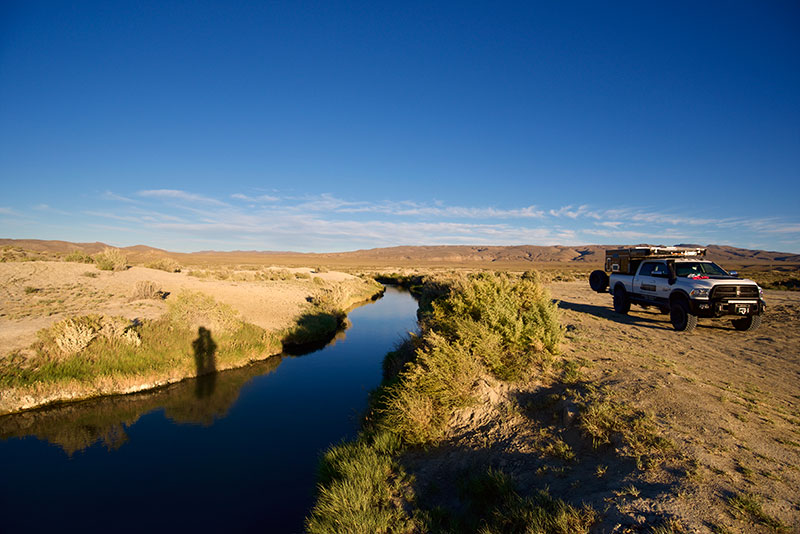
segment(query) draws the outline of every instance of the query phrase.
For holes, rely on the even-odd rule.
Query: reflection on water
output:
[[[127,441],[126,427],[133,425],[141,416],[162,408],[166,417],[175,422],[209,426],[217,419],[225,416],[238,397],[242,386],[253,378],[271,373],[280,365],[282,357],[276,356],[243,368],[202,376],[155,390],[134,394],[109,397],[0,417],[0,440],[16,437],[33,436],[59,446],[70,455],[100,442],[109,450],[118,448]],[[213,346],[206,343],[205,348]]]
[[[324,349],[299,357],[283,355],[236,370],[217,372],[214,332],[200,329],[192,347],[200,378],[141,393],[56,406],[0,418],[0,532],[102,532],[112,527],[117,532],[231,531],[302,532],[304,518],[313,503],[319,455],[332,444],[355,436],[370,391],[381,382],[383,356],[416,326],[416,303],[408,293],[389,287],[382,299],[351,311],[346,339],[342,331]],[[198,491],[208,492],[210,503],[196,515]]]

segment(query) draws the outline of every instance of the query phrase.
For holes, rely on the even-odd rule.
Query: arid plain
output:
[[[465,470],[488,467],[503,470],[517,482],[521,495],[546,485],[552,494],[575,505],[588,504],[598,513],[593,532],[657,532],[650,525],[663,525],[663,532],[788,532],[800,529],[800,387],[800,292],[769,288],[764,292],[768,306],[764,324],[755,333],[736,332],[726,320],[706,320],[690,335],[673,332],[666,315],[636,308],[626,317],[612,312],[610,295],[591,292],[586,280],[603,248],[577,250],[566,247],[447,247],[419,248],[380,249],[348,254],[312,255],[255,252],[172,254],[142,246],[126,249],[132,267],[118,271],[99,271],[94,265],[61,261],[69,252],[98,253],[104,245],[6,241],[0,271],[0,344],[3,356],[25,357],[38,332],[67,317],[89,314],[121,316],[131,320],[154,320],[166,314],[170,297],[187,290],[204,293],[234,310],[245,321],[268,331],[286,331],[322,292],[336,293],[345,307],[364,295],[359,285],[371,275],[386,273],[437,274],[452,271],[523,271],[536,267],[559,308],[564,337],[554,371],[510,384],[488,378],[475,385],[481,402],[454,413],[444,440],[431,450],[406,453],[402,460],[419,498],[438,505],[454,507],[435,488],[456,480]],[[644,435],[659,436],[644,452],[629,454],[630,442],[620,436],[599,447],[575,426],[573,419],[599,390],[603,406],[618,409]],[[725,267],[741,269],[766,287],[797,288],[798,256],[718,247],[709,254]],[[167,272],[142,266],[165,256],[181,263],[181,272]],[[163,298],[136,298],[136,287],[143,282],[155,283]],[[645,456],[653,465],[636,465]]]

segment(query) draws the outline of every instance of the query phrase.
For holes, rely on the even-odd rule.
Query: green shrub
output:
[[[405,443],[418,445],[439,441],[454,409],[475,402],[474,386],[483,375],[489,373],[502,380],[517,380],[528,376],[535,365],[547,366],[562,337],[557,308],[535,276],[530,274],[516,277],[500,273],[482,273],[476,275],[456,277],[435,282],[432,288],[425,290],[433,299],[428,312],[423,315],[423,333],[412,361],[405,363],[394,382],[385,386],[379,396],[378,425],[382,428],[398,434]]]
[[[160,270],[168,272],[173,273],[181,272],[181,265],[175,260],[171,258],[165,257],[144,265],[148,268]]]
[[[119,249],[113,248],[107,248],[94,256],[94,260],[99,270],[118,271],[128,269],[127,258]]]
[[[563,336],[563,329],[560,324],[558,309],[546,290],[537,280],[537,276],[528,272],[518,279],[505,273],[492,274],[482,273],[468,277],[456,278],[449,296],[436,302],[432,316],[435,326],[457,337],[462,319],[468,319],[485,325],[499,334],[505,345],[527,351],[540,352],[544,349],[551,353],[556,353]]]
[[[83,252],[76,250],[67,255],[63,260],[67,262],[86,263],[93,263],[94,259],[89,255]]]
[[[468,405],[474,401],[473,387],[482,374],[483,368],[467,346],[458,342],[450,342],[435,332],[430,332],[424,339],[425,346],[417,351],[415,361],[399,374],[399,381],[386,388],[383,427],[398,433],[404,441],[410,444],[419,444],[439,440],[453,408]]]

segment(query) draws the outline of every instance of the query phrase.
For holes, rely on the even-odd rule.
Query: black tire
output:
[[[613,298],[613,302],[614,310],[618,313],[625,315],[629,312],[631,306],[631,302],[623,285],[618,285],[614,287]]]
[[[602,293],[606,292],[609,284],[609,280],[608,276],[604,271],[600,270],[595,270],[590,274],[589,281],[591,289],[598,293]]]
[[[752,316],[745,317],[738,319],[732,320],[732,323],[735,329],[739,331],[754,331],[761,325],[762,319],[762,315],[754,315]]]
[[[670,310],[670,320],[673,326],[676,331],[690,332],[694,330],[697,325],[698,318],[690,312],[688,303],[682,300],[672,302]]]

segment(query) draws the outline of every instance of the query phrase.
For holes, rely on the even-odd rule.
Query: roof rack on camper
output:
[[[706,253],[706,248],[662,247],[630,247],[624,248],[606,250],[605,271],[610,272],[626,274],[632,274],[636,269],[640,261],[646,259],[651,259],[685,257],[704,257]]]

